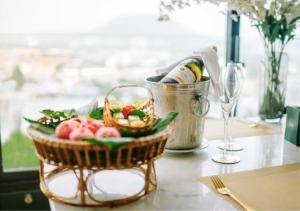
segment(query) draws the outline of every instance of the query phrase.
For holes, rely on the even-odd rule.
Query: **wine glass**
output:
[[[217,90],[217,94],[220,101],[223,114],[224,122],[224,145],[227,146],[230,138],[229,131],[229,115],[240,93],[242,86],[244,77],[243,76],[243,72],[241,68],[236,68],[240,65],[233,64],[235,63],[229,62],[226,68],[221,69],[219,80],[219,85]],[[233,155],[229,155],[225,146],[223,149],[223,153],[214,155],[212,158],[213,161],[221,163],[231,164],[236,163],[240,161],[239,157]]]
[[[227,151],[239,151],[243,150],[243,147],[241,145],[234,143],[233,144],[233,139],[231,131],[233,122],[234,111],[238,100],[239,95],[242,89],[244,82],[244,65],[241,63],[237,63],[229,62],[227,66],[227,68],[234,68],[239,76],[238,75],[240,85],[239,92],[238,92],[236,97],[234,98],[233,99],[233,104],[232,108],[230,112],[229,120],[229,124],[228,128],[229,132],[229,137],[228,144],[225,143],[218,145],[218,148],[222,149],[226,148]]]

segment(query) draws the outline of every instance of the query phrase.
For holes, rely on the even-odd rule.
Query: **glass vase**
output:
[[[288,55],[282,51],[277,49],[281,49],[279,44],[274,44],[269,46],[267,44],[265,47],[265,55],[263,63],[263,77],[261,77],[262,82],[260,88],[259,115],[262,120],[269,122],[279,122],[283,115],[284,115],[286,94],[287,77],[288,67]]]

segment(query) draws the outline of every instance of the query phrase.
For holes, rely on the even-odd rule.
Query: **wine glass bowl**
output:
[[[237,63],[229,62],[227,66],[227,70],[225,74],[226,78],[225,77],[226,83],[227,85],[225,86],[226,92],[226,93],[232,101],[235,101],[238,97],[242,89],[242,88],[244,81],[244,69],[241,63]]]

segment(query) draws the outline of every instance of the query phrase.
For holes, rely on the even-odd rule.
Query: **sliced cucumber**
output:
[[[129,121],[126,119],[118,119],[118,123],[122,125],[129,125]]]
[[[124,115],[120,112],[118,113],[114,113],[113,116],[114,119],[124,119]]]
[[[130,121],[140,120],[140,117],[135,115],[129,115],[128,118],[129,121],[132,122]]]

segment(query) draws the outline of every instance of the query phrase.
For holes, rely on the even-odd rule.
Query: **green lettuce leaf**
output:
[[[64,112],[60,111],[56,111],[49,109],[45,109],[40,112],[46,116],[47,116],[51,118],[57,119],[62,118],[66,118],[66,114],[65,116]]]
[[[77,114],[76,110],[72,109],[63,111],[56,111],[49,109],[45,109],[41,111],[41,113],[50,118],[55,119],[69,119],[77,116]]]
[[[102,120],[103,118],[103,107],[99,107],[93,110],[89,113],[89,117],[97,120]]]
[[[132,130],[123,128],[119,130],[121,133],[123,137],[133,137],[137,138],[140,137],[154,134],[162,131],[166,129],[169,124],[177,117],[178,113],[176,112],[170,112],[166,117],[162,119],[160,118],[156,119],[151,127],[147,130],[138,131],[132,132]]]
[[[51,126],[43,124],[37,121],[29,119],[30,118],[26,118],[24,117],[25,120],[30,123],[31,127],[32,127],[37,130],[43,133],[47,134],[51,135],[49,134],[54,134],[55,130],[55,128]]]
[[[163,119],[159,120],[160,121],[156,122],[152,129],[154,132],[155,133],[161,132],[161,131],[165,130],[170,123],[177,117],[178,113],[176,112],[169,112],[167,116]]]
[[[130,113],[130,115],[134,115],[140,117],[140,118],[144,118],[146,116],[145,112],[141,110],[135,109],[136,110],[132,110]]]

